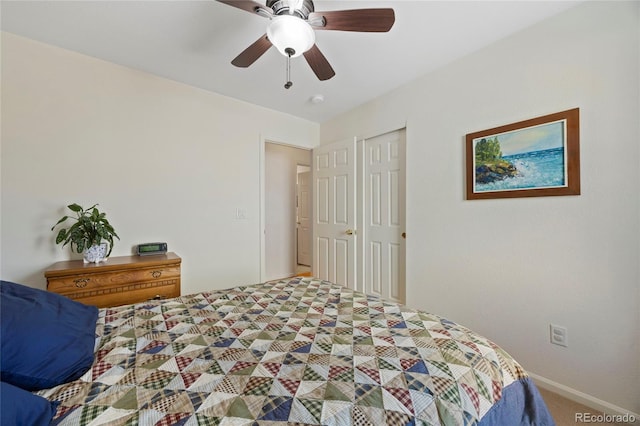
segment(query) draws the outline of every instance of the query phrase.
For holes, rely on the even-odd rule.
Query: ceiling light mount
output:
[[[275,15],[292,15],[300,18],[306,20],[311,13],[314,12],[314,6],[312,0],[267,0],[266,5],[268,8],[272,9]]]

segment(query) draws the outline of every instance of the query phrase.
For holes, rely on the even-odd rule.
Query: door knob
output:
[[[401,235],[403,239],[406,239],[406,232],[403,232]]]
[[[353,235],[355,234],[355,230],[348,229],[344,232],[348,235]]]

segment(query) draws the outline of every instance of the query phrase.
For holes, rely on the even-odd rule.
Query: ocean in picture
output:
[[[508,161],[514,165],[518,171],[517,176],[482,184],[476,182],[474,191],[479,192],[536,188],[561,187],[566,186],[564,147],[553,148],[503,156],[504,160]]]

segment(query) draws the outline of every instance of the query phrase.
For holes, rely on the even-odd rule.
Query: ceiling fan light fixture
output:
[[[312,47],[315,43],[315,33],[312,27],[305,21],[295,16],[289,15],[281,15],[279,16],[274,16],[267,29],[267,36],[270,42],[285,56],[296,57],[301,55]],[[295,52],[289,56],[290,48]]]

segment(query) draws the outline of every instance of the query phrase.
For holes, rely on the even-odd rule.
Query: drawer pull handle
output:
[[[162,274],[162,272],[157,270],[151,273],[153,278],[159,278]]]
[[[73,280],[77,288],[83,288],[87,286],[87,284],[90,280],[90,278],[81,278]]]

